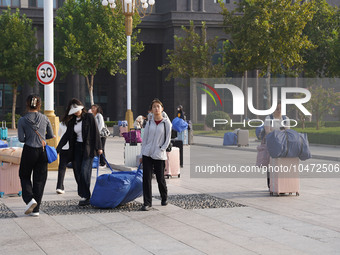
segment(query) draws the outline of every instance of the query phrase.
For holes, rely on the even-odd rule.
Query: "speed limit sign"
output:
[[[37,68],[36,73],[37,78],[39,82],[45,85],[51,84],[55,79],[56,78],[56,74],[57,72],[55,67],[51,62],[45,61],[41,63],[40,63]]]

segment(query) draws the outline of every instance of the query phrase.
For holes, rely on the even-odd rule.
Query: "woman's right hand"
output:
[[[142,156],[139,160],[140,163],[143,163],[143,159]]]

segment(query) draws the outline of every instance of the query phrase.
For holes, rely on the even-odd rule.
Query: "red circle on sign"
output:
[[[54,65],[51,62],[45,61],[39,64],[36,71],[36,75],[39,82],[45,85],[51,84],[55,79],[56,77],[56,69]],[[47,66],[47,69],[50,68],[52,73],[51,73],[50,77],[47,73],[46,75],[47,72],[44,67]]]

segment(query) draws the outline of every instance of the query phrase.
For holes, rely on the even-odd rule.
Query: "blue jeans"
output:
[[[72,163],[73,167],[74,174],[78,187],[78,195],[83,198],[89,199],[91,197],[90,186],[91,181],[92,169],[93,158],[89,157],[84,157],[83,152],[83,148],[82,143],[76,142],[75,146],[74,159]]]

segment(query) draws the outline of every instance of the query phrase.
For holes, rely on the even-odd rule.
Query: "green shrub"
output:
[[[323,126],[328,127],[340,127],[340,121],[329,121],[324,123],[325,125]]]
[[[5,116],[5,121],[8,122],[12,122],[12,113],[7,113]],[[18,114],[16,114],[15,117],[15,122],[17,123],[21,116]]]
[[[196,130],[204,130],[204,124],[198,123],[197,124],[193,124],[193,128],[194,132]]]
[[[228,120],[228,123],[230,123],[230,119],[229,115],[225,112],[221,111],[214,111],[210,113],[209,113],[206,118],[205,123],[208,127],[212,128],[215,130],[226,130],[227,128],[227,124],[225,125],[217,125],[214,127],[213,127],[213,123],[214,119],[224,119]]]
[[[105,123],[107,126],[108,127],[113,127],[114,125],[118,125],[118,121],[105,121]]]

